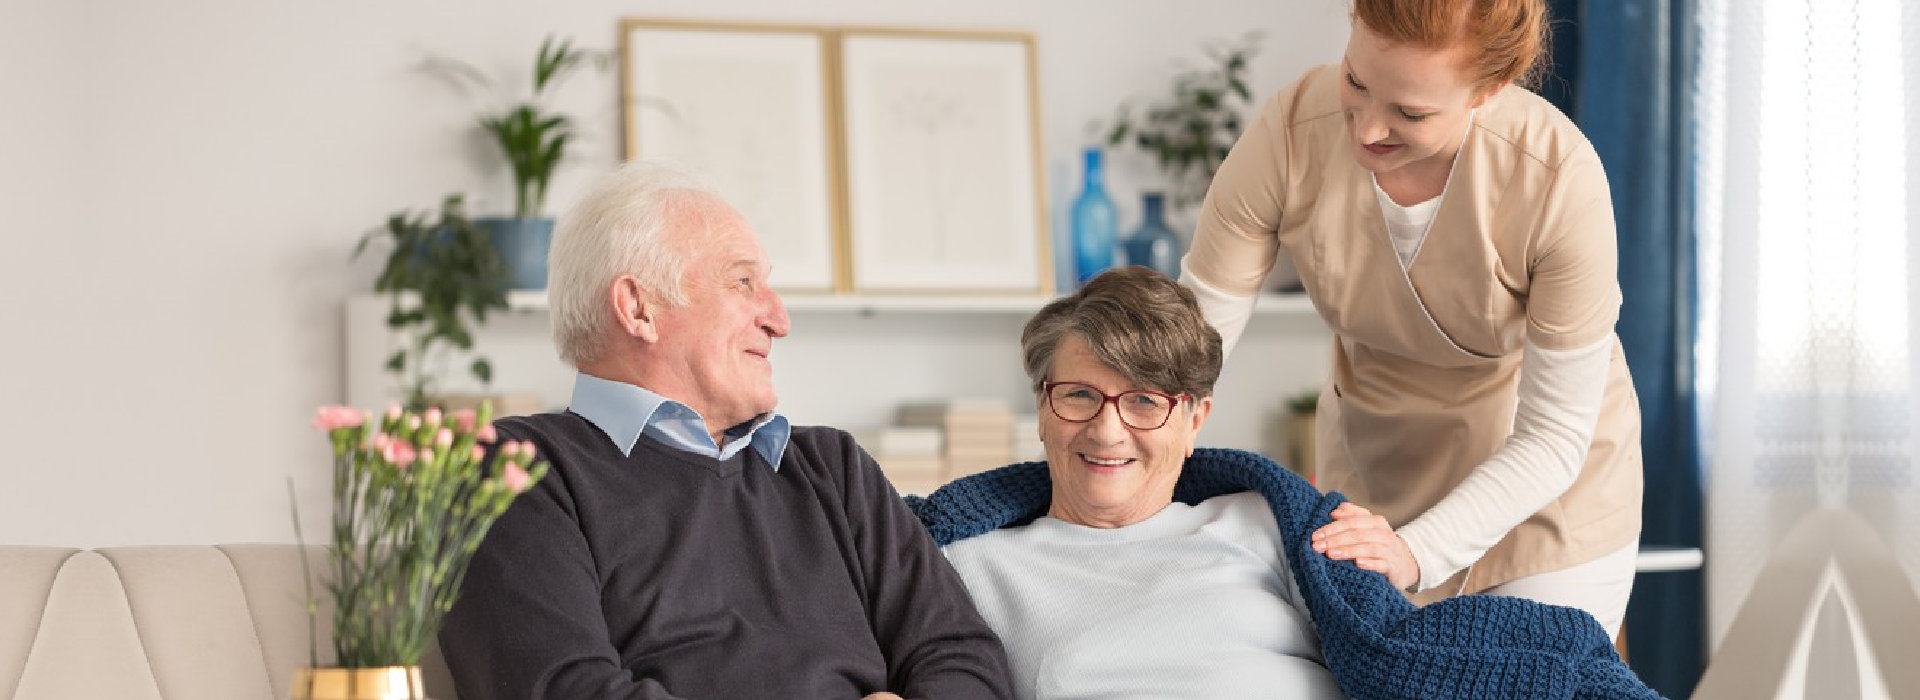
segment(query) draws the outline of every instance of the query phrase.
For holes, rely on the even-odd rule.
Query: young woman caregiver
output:
[[[1213,179],[1182,275],[1230,349],[1248,322],[1259,286],[1283,246],[1291,256],[1313,304],[1334,333],[1332,372],[1319,400],[1317,483],[1351,498],[1315,536],[1315,549],[1386,576],[1422,603],[1458,594],[1495,593],[1585,609],[1617,636],[1631,588],[1640,527],[1642,482],[1638,404],[1614,327],[1620,305],[1614,220],[1602,164],[1582,133],[1546,100],[1520,87],[1538,68],[1547,22],[1544,0],[1357,0],[1343,61],[1311,70],[1265,104]],[[1380,517],[1393,529],[1353,527]]]

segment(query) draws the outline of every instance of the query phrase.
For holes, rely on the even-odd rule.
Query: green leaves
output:
[[[517,106],[503,115],[482,118],[481,123],[506,157],[516,182],[516,214],[522,218],[535,216],[543,208],[548,184],[556,167],[565,157],[567,145],[571,137],[571,122],[565,116],[541,114],[537,105],[526,103]]]
[[[424,406],[435,382],[429,357],[444,349],[472,350],[474,342],[469,322],[484,323],[487,312],[507,308],[508,270],[487,233],[465,216],[462,195],[452,194],[444,198],[437,220],[425,212],[402,211],[389,216],[385,228],[367,234],[355,252],[359,255],[369,240],[385,235],[394,246],[374,288],[390,295],[391,305],[385,324],[396,333],[410,334],[409,341],[386,360],[386,370],[401,376],[407,406]],[[491,381],[491,366],[472,372],[483,385]]]
[[[335,602],[334,647],[338,666],[353,668],[416,665],[435,639],[442,619],[451,608],[478,544],[517,493],[499,486],[515,462],[526,463],[520,487],[527,488],[544,478],[548,465],[537,461],[529,446],[489,445],[490,406],[477,411],[445,414],[436,409],[417,414],[394,411],[383,416],[377,425],[353,427],[350,440],[334,442],[333,507],[326,588]]]
[[[1186,71],[1175,76],[1170,94],[1139,109],[1126,103],[1121,106],[1106,139],[1109,146],[1128,144],[1152,154],[1172,181],[1175,201],[1183,204],[1198,201],[1242,129],[1241,111],[1251,106],[1252,96],[1245,79],[1249,57],[1257,51],[1261,33],[1253,31],[1236,43],[1213,47],[1209,52],[1213,65],[1202,69]]]
[[[585,62],[604,68],[610,58],[606,53],[574,48],[570,39],[548,36],[542,41],[533,66],[534,87],[530,99],[516,103],[503,113],[482,116],[479,121],[507,160],[515,180],[515,215],[524,218],[536,216],[543,210],[548,186],[553,173],[566,154],[567,146],[572,136],[573,124],[567,117],[546,112],[540,101],[549,87],[555,87]]]

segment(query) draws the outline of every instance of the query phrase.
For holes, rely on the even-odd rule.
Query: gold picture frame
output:
[[[1053,292],[1052,253],[1046,211],[1035,43],[1032,33],[625,18],[621,24],[622,99],[628,157],[675,161],[707,172],[756,228],[774,266],[773,285],[784,292],[847,294],[1047,296]]]
[[[773,266],[771,285],[784,292],[846,292],[850,285],[843,254],[846,248],[837,105],[834,93],[834,36],[828,28],[807,25],[713,22],[634,17],[621,21],[622,110],[624,115],[626,158],[675,162],[706,173],[755,228]]]
[[[836,31],[839,113],[842,132],[848,239],[845,263],[855,292],[873,294],[1051,295],[1053,277],[1044,184],[1035,43],[1031,33],[887,28],[852,28]]]

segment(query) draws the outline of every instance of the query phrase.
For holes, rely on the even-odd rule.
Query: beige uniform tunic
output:
[[[1593,147],[1565,116],[1531,91],[1509,86],[1481,105],[1455,160],[1450,181],[1417,260],[1404,270],[1393,249],[1368,171],[1358,165],[1338,97],[1339,67],[1323,65],[1271,99],[1234,148],[1212,183],[1186,266],[1201,282],[1232,295],[1254,295],[1281,245],[1290,253],[1315,308],[1334,333],[1334,367],[1319,402],[1318,469],[1320,488],[1339,491],[1401,527],[1435,505],[1503,445],[1512,431],[1522,350],[1528,341],[1549,350],[1572,350],[1610,339],[1620,306],[1614,221],[1605,176]],[[1642,483],[1637,401],[1619,343],[1615,340],[1602,406],[1584,465],[1571,489],[1508,533],[1473,566],[1416,599],[1475,592],[1515,579],[1592,560],[1638,540]]]

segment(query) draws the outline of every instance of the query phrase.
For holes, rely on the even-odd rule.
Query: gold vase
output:
[[[292,700],[426,700],[422,671],[418,666],[396,667],[374,668],[301,668],[296,672],[291,696]]]

